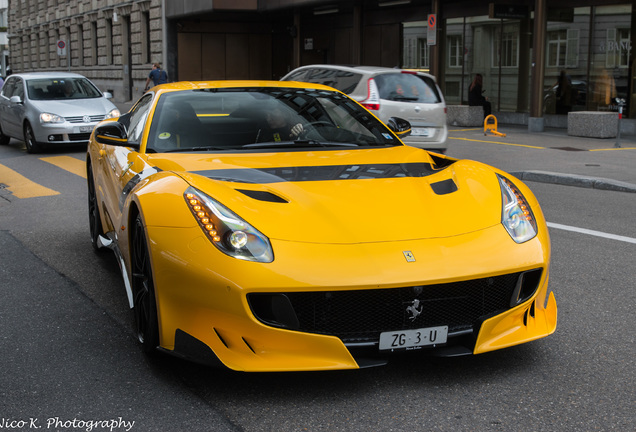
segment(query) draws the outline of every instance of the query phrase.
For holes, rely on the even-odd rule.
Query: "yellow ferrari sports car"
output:
[[[87,153],[88,201],[92,246],[111,249],[118,259],[141,347],[147,352],[161,351],[195,361],[242,371],[282,371],[352,369],[385,364],[395,354],[410,351],[446,356],[482,353],[528,342],[551,334],[556,328],[557,308],[554,296],[548,289],[550,244],[544,216],[532,191],[515,177],[482,163],[455,159],[404,145],[400,138],[411,132],[408,121],[394,117],[386,125],[346,95],[326,86],[303,83],[254,81],[184,82],[157,86],[140,98],[127,115],[100,123],[93,132]]]

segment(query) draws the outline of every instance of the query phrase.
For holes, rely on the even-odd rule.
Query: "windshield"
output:
[[[172,92],[161,95],[154,114],[147,145],[147,152],[159,152],[250,149],[282,148],[297,149],[309,147],[351,147],[392,146],[401,144],[382,123],[352,100],[339,92],[308,89],[259,87],[255,88],[220,88]]]
[[[32,79],[27,81],[27,88],[29,100],[54,100],[77,99],[98,98],[102,96],[98,89],[86,78],[49,78],[45,79]]]

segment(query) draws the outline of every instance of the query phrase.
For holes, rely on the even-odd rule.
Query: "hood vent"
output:
[[[448,179],[443,181],[432,183],[431,186],[434,192],[438,195],[444,195],[452,193],[458,190],[458,187],[452,179]]]
[[[236,189],[237,191],[242,193],[256,200],[267,202],[280,203],[288,203],[288,201],[279,196],[267,191],[244,190],[240,189]]]

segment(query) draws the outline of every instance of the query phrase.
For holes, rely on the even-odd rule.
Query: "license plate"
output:
[[[433,134],[433,129],[429,128],[423,128],[413,127],[411,130],[411,135],[414,136],[431,137]]]
[[[447,342],[448,326],[439,326],[433,327],[410,330],[405,330],[389,332],[384,332],[380,334],[379,346],[379,350],[402,350],[415,349],[419,347],[428,346],[445,343]]]
[[[79,128],[79,132],[82,133],[92,132],[94,127],[95,126],[80,126]]]

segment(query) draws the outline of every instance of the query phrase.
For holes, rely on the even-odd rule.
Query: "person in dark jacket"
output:
[[[154,86],[167,83],[168,79],[167,72],[161,69],[160,63],[154,63],[147,79],[145,87],[144,92],[148,90],[151,79]]]
[[[481,74],[476,74],[474,79],[469,88],[469,106],[482,106],[484,113],[484,118],[491,114],[491,104],[486,97],[482,96],[484,91],[482,87],[483,83],[483,78]]]

